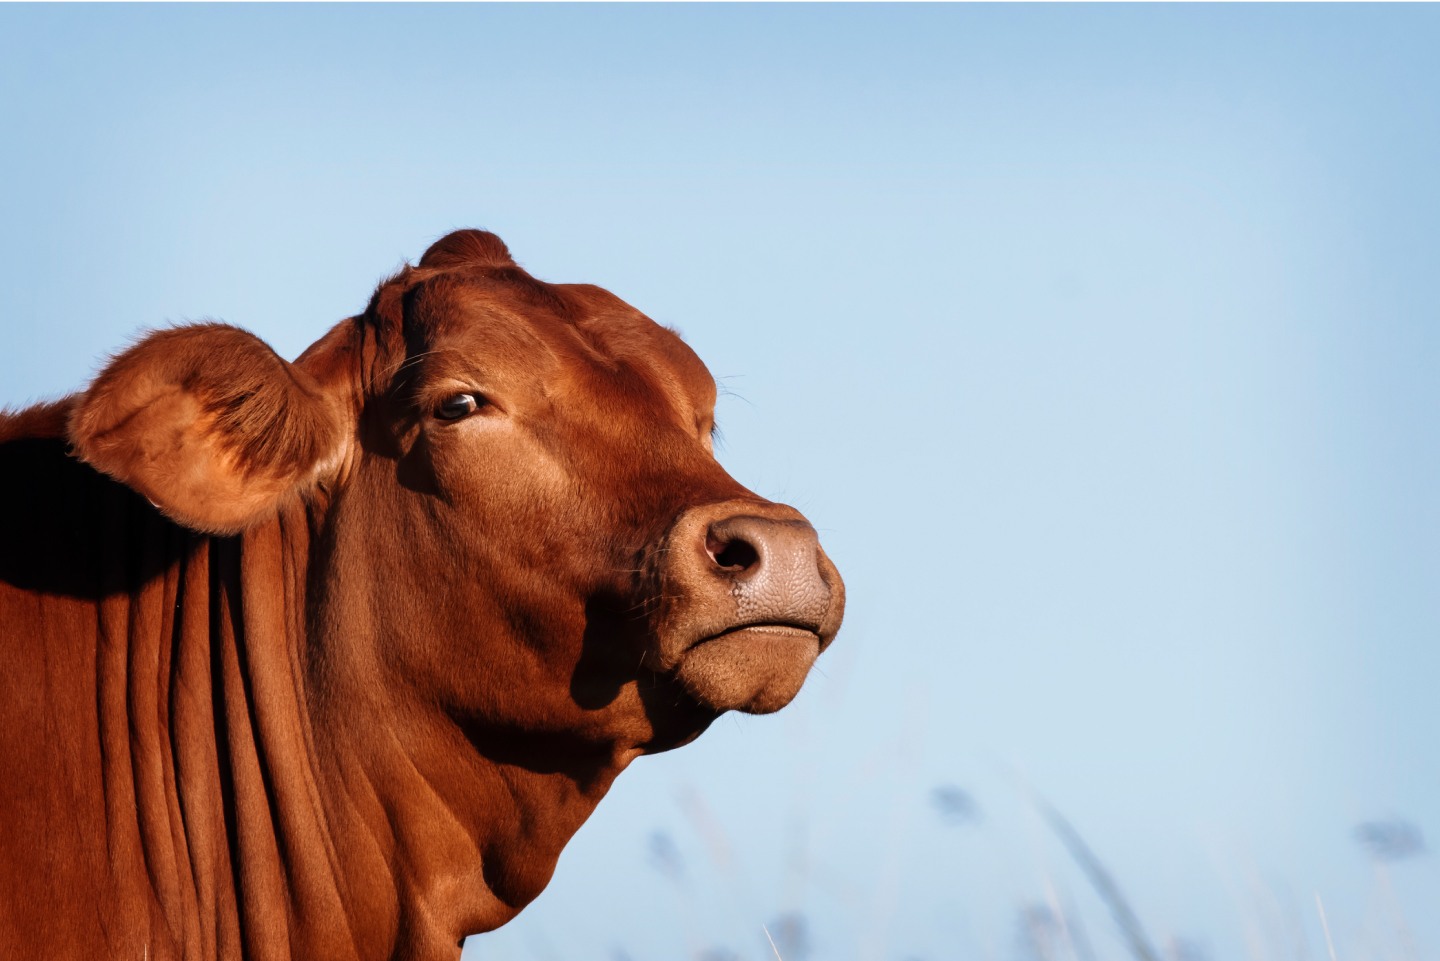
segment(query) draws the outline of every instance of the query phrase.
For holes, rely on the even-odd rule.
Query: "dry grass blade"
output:
[[[767,926],[762,924],[762,930],[763,930],[777,961],[783,961],[783,960],[773,938],[770,933]]]
[[[1055,809],[1032,791],[1031,796],[1035,805],[1110,910],[1117,924],[1124,933],[1132,954],[1140,961],[1160,961],[1160,956],[1147,937],[1137,916],[1102,863],[1071,824]]]
[[[1330,930],[1327,917],[1321,897],[1318,891],[1314,895],[1316,905],[1324,936],[1328,954],[1330,961],[1337,961],[1333,941]]]

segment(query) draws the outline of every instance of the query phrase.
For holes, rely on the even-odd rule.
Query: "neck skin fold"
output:
[[[211,538],[179,529],[133,493],[65,457],[62,442],[47,442],[41,477],[54,472],[54,493],[12,500],[47,520],[33,524],[13,512],[1,518],[16,548],[47,557],[0,578],[0,618],[38,649],[20,656],[0,713],[2,747],[29,774],[0,789],[0,869],[23,882],[0,913],[0,952],[21,956],[43,943],[53,955],[148,959],[305,959],[458,958],[462,936],[502,925],[543,888],[564,845],[638,749],[599,742],[568,744],[541,769],[486,758],[476,741],[492,735],[378,685],[337,684],[324,659],[355,638],[314,636],[308,588],[318,513],[298,503],[237,538]],[[52,524],[49,499],[70,504],[73,522],[63,529]]]

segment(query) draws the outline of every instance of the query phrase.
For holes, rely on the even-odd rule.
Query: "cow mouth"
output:
[[[818,645],[820,640],[818,632],[815,628],[780,622],[759,623],[739,625],[701,639],[694,644],[691,649],[747,634],[770,635],[812,640]]]
[[[814,627],[782,622],[764,622],[738,625],[700,639],[681,656],[674,673],[691,695],[703,704],[717,711],[736,710],[758,714],[776,711],[791,701],[802,685],[822,646],[819,632]]]

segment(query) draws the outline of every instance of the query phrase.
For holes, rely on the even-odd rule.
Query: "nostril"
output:
[[[726,539],[718,537],[713,532],[707,534],[706,550],[716,565],[723,570],[730,572],[737,573],[752,569],[759,561],[759,554],[753,545],[742,539]]]

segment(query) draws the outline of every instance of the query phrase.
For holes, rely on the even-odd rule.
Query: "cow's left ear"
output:
[[[342,456],[349,418],[344,394],[311,374],[305,362],[338,333],[324,339],[295,364],[287,363],[255,335],[228,325],[203,324],[158,331],[113,359],[76,403],[69,420],[69,439],[78,457],[143,494],[175,520],[199,531],[232,535],[274,513],[283,500],[311,490]]]

